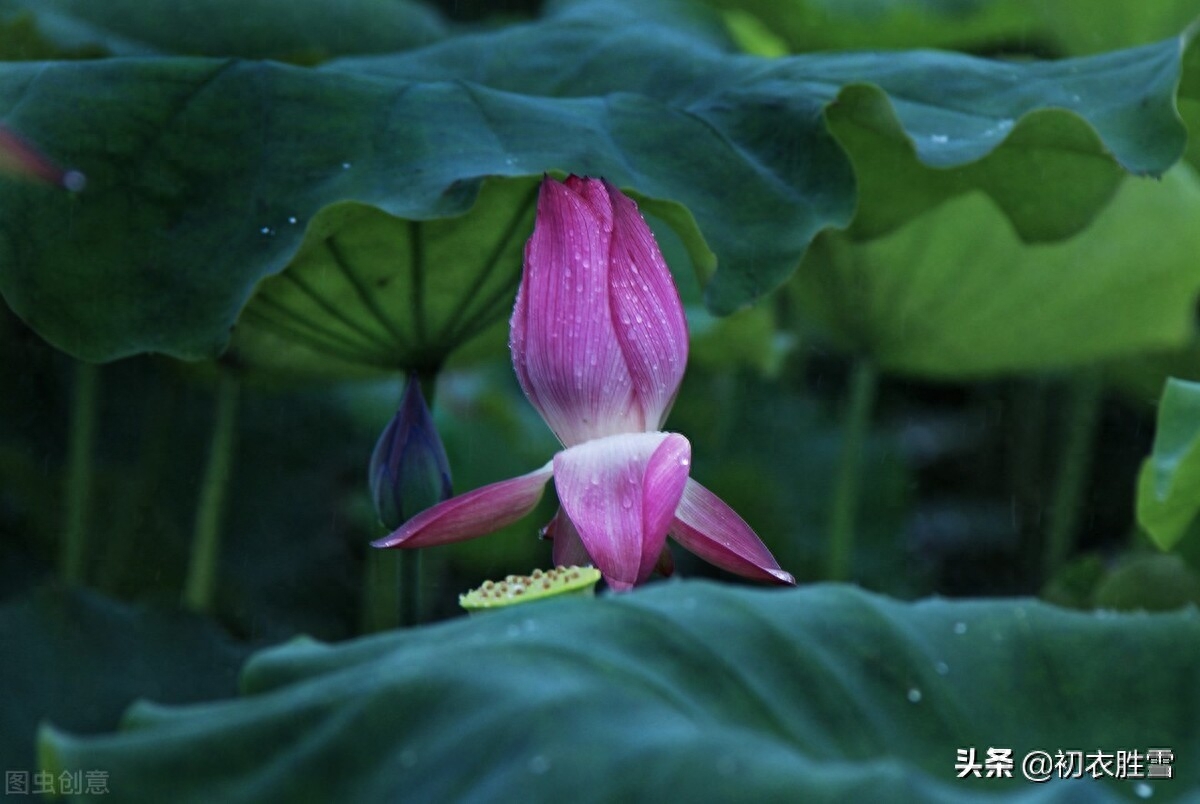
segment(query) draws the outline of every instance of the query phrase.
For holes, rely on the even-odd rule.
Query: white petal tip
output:
[[[782,584],[796,586],[796,581],[794,576],[787,572],[780,569],[778,570],[767,570],[778,582]]]

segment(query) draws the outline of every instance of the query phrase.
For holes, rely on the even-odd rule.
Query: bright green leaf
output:
[[[1187,344],[1192,336],[1194,302],[1200,286],[1200,230],[1193,224],[1200,213],[1200,186],[1190,168],[1182,166],[1159,182],[1125,180],[1113,201],[1086,231],[1062,243],[1023,245],[988,199],[974,193],[944,204],[884,238],[858,245],[844,236],[828,235],[819,240],[795,278],[796,296],[810,316],[852,349],[862,351],[890,371],[941,377],[975,376],[1064,366]]]
[[[1170,378],[1162,395],[1152,453],[1143,465],[1138,479],[1137,520],[1161,549],[1168,550],[1175,546],[1186,533],[1200,511],[1200,384]]]
[[[103,767],[124,799],[181,801],[344,800],[492,800],[513,795],[540,801],[690,800],[947,802],[1122,801],[1135,792],[1134,780],[1053,780],[1043,787],[1021,779],[1019,760],[1031,751],[1172,749],[1176,759],[1169,781],[1144,781],[1157,802],[1194,797],[1200,769],[1183,760],[1200,752],[1195,723],[1200,713],[1190,687],[1200,655],[1200,619],[1195,610],[1157,616],[1080,614],[1029,601],[899,603],[846,587],[819,586],[787,592],[748,590],[685,581],[595,601],[556,601],[335,646],[300,641],[256,656],[244,671],[242,699],[190,707],[134,706],[117,734],[85,738],[46,728],[39,743],[43,768],[54,772],[75,767]],[[956,778],[957,751],[974,747],[981,762],[989,747],[1010,748],[1017,763],[1013,778]]]
[[[789,42],[794,51],[931,47],[961,50],[1050,53],[1060,55],[1081,55],[1143,44],[1174,34],[1198,15],[1194,0],[1157,0],[1153,4],[1135,0],[986,0],[709,0],[711,5],[755,15],[772,34]]]
[[[475,204],[466,215],[423,222],[399,219],[367,204],[345,202],[325,207],[308,223],[301,246],[284,271],[263,281],[241,315],[232,345],[239,360],[252,366],[310,374],[338,374],[348,365],[389,370],[437,371],[451,351],[509,312],[520,276],[524,243],[533,226],[538,184],[533,179],[485,182]]]

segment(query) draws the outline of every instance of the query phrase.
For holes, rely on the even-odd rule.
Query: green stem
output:
[[[423,621],[421,585],[422,554],[420,550],[391,550],[368,548],[362,628],[366,632],[377,632],[415,625]]]
[[[85,580],[87,527],[86,521],[93,483],[93,467],[96,417],[98,402],[98,369],[96,365],[81,362],[76,365],[74,394],[68,438],[68,470],[65,493],[66,517],[60,561],[61,579],[68,585],[80,584]]]
[[[120,503],[116,508],[113,527],[107,540],[99,577],[92,580],[96,586],[114,596],[122,596],[132,590],[123,587],[134,580],[128,569],[137,565],[139,551],[151,528],[154,503],[161,491],[164,478],[168,476],[172,458],[172,428],[176,426],[175,406],[177,385],[158,375],[150,382],[141,410],[142,429],[137,461],[124,486]]]
[[[1060,569],[1074,548],[1088,480],[1091,472],[1096,433],[1103,396],[1103,384],[1100,372],[1094,368],[1080,372],[1071,384],[1066,405],[1065,440],[1057,469],[1056,482],[1043,555],[1043,579],[1049,579]]]
[[[423,600],[421,583],[424,558],[421,550],[402,550],[397,557],[398,561],[399,599],[399,620],[401,625],[407,627],[417,625],[424,620],[422,605]]]
[[[199,495],[189,567],[182,600],[185,606],[197,611],[206,612],[211,610],[215,591],[220,542],[220,526],[230,478],[235,441],[235,425],[240,384],[237,379],[227,372],[222,372],[217,388],[215,418],[212,434],[209,458]]]
[[[878,388],[878,378],[875,368],[869,360],[860,358],[854,366],[850,386],[850,395],[844,421],[842,447],[834,488],[830,518],[829,539],[825,574],[829,580],[848,580],[855,535],[855,522],[860,499],[862,458]]]

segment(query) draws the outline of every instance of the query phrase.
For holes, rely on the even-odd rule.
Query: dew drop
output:
[[[967,633],[967,624],[964,622],[957,622],[953,628],[955,634],[960,635]]]
[[[294,225],[297,223],[297,218],[294,216],[289,216],[288,219],[288,223]]]
[[[623,508],[627,510],[631,509],[633,505],[632,500],[628,495],[622,497],[621,503]]]
[[[1134,791],[1137,796],[1144,799],[1150,798],[1153,794],[1153,787],[1149,784],[1145,782],[1139,782],[1134,785]]]
[[[922,693],[918,688],[914,687],[908,690],[907,695],[907,699],[912,703],[919,703],[922,699]]]
[[[267,226],[263,226],[260,230],[260,233],[267,236],[271,236],[275,234],[274,230]]]
[[[549,759],[543,755],[534,755],[529,761],[528,766],[531,773],[538,775],[544,774],[551,768],[551,763]]]
[[[340,165],[343,170],[347,170],[351,167],[351,163],[349,162],[344,162]]]
[[[942,144],[947,143],[949,139],[947,135],[934,134],[929,136],[932,143]]]
[[[67,190],[73,192],[80,192],[86,187],[87,181],[85,174],[76,170],[68,170],[63,175],[61,179],[62,186]]]
[[[944,662],[940,661],[935,664],[935,668],[936,672],[940,675],[947,675],[949,672],[949,666]]]

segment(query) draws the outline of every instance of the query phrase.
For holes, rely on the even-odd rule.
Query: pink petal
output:
[[[717,496],[695,481],[689,479],[676,513],[670,535],[688,550],[712,564],[748,578],[787,584],[795,584],[793,576],[781,569],[767,548],[740,516]]]
[[[552,540],[552,558],[554,566],[587,566],[593,563],[584,546],[574,525],[561,507],[545,530],[545,535]]]
[[[613,228],[611,204],[601,181],[574,177],[566,185],[549,178],[542,182],[534,231],[526,247],[524,271],[511,322],[510,344],[515,370],[524,392],[566,447],[595,438],[622,432],[639,432],[646,429],[641,407],[635,398],[631,377],[615,333],[609,305],[609,251]]]
[[[616,335],[632,379],[634,392],[641,404],[647,429],[662,428],[684,374],[688,353],[688,331],[678,291],[653,235],[633,200],[605,181],[612,204],[614,225],[610,259],[611,306]]]
[[[555,482],[563,509],[574,525],[586,550],[613,590],[626,590],[648,578],[657,562],[686,482],[690,447],[682,436],[657,432],[615,435],[590,441],[558,453],[554,459]]]
[[[686,438],[677,434],[669,434],[651,455],[643,477],[642,504],[643,534],[663,534],[662,540],[644,540],[638,583],[642,583],[650,576],[666,547],[665,538],[673,523],[675,514],[689,478],[690,462],[690,444]]]
[[[553,473],[551,462],[539,469],[525,475],[491,484],[452,498],[419,513],[391,534],[372,543],[376,548],[417,548],[464,540],[488,534],[520,519],[532,511],[541,498],[546,483]]]

